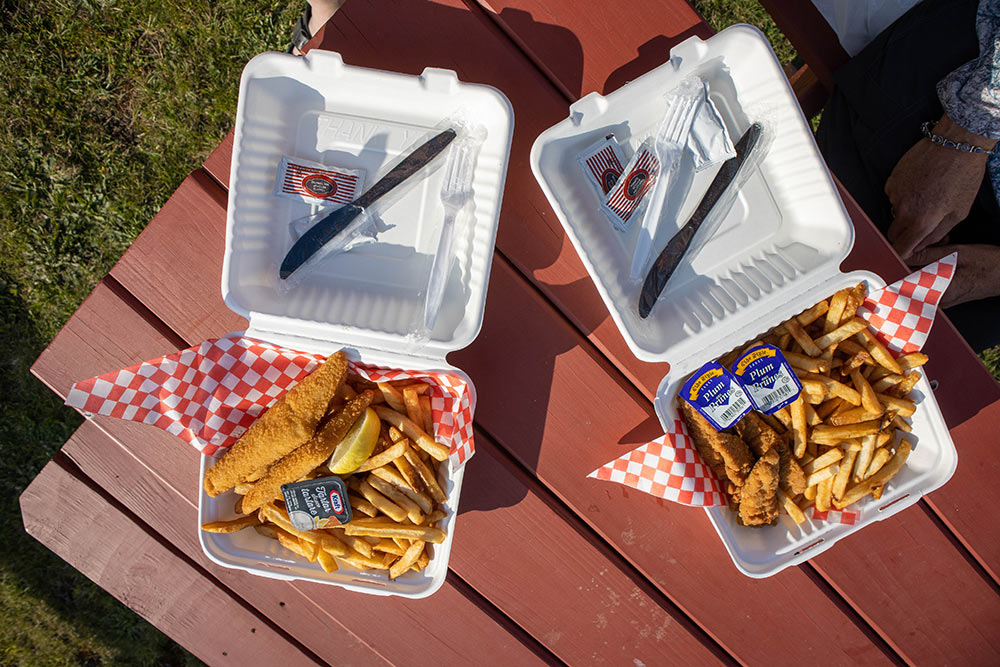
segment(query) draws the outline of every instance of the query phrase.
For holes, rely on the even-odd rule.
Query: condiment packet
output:
[[[642,203],[643,199],[652,187],[658,177],[660,164],[656,156],[652,136],[644,141],[628,163],[622,176],[608,193],[602,204],[602,208],[616,229],[624,233],[628,231],[635,219],[634,215]]]
[[[624,170],[623,166],[626,162],[623,150],[614,134],[609,134],[602,139],[594,143],[579,155],[577,159],[583,170],[587,180],[596,190],[599,196],[603,199],[618,181]]]
[[[364,170],[329,166],[295,157],[283,155],[278,167],[274,191],[274,195],[291,198],[308,203],[326,205],[349,203],[359,196],[364,183],[365,175]]]
[[[664,435],[606,463],[590,473],[587,477],[619,483],[667,500],[694,507],[713,507],[726,505],[723,487],[712,471],[703,464],[693,445],[685,423],[678,418],[665,429]],[[871,293],[856,313],[867,320],[878,338],[899,355],[922,349],[934,319],[935,309],[954,274],[958,254],[953,253],[891,285]],[[851,510],[820,512],[813,508],[812,519],[850,525],[856,523],[861,514]],[[689,493],[693,489],[699,489],[699,493]]]
[[[703,101],[692,123],[691,130],[687,142],[687,147],[691,153],[696,171],[700,171],[736,156],[736,151],[729,133],[717,109],[709,96],[706,83]]]
[[[731,371],[746,391],[756,410],[770,415],[792,402],[801,394],[801,383],[779,349],[771,345],[761,344],[750,349],[733,363]]]
[[[70,391],[65,403],[89,415],[104,415],[153,425],[181,438],[205,455],[216,456],[235,443],[255,419],[282,395],[318,367],[327,355],[299,352],[237,334],[211,339],[189,348],[126,368],[77,382]],[[474,454],[472,410],[472,389],[460,375],[442,371],[420,371],[391,369],[349,360],[349,371],[371,382],[418,380],[428,384],[435,440],[450,448],[450,464],[456,470]]]
[[[681,397],[710,422],[716,430],[721,431],[729,428],[750,411],[753,406],[751,399],[739,381],[730,371],[720,364],[713,361],[705,364],[686,381],[680,391]]]
[[[346,524],[352,520],[352,508],[347,499],[348,488],[341,478],[333,476],[285,484],[280,487],[290,521],[295,528],[302,531],[322,529],[331,524],[331,519],[340,524]]]

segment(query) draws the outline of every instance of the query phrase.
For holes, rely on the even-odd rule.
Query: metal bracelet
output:
[[[956,142],[939,135],[933,134],[931,130],[935,126],[935,121],[927,121],[922,124],[921,129],[922,133],[935,144],[948,148],[952,148],[961,151],[978,154],[988,153],[991,151],[965,142]]]

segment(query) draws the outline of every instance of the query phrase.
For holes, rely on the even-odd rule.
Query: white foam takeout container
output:
[[[671,370],[658,387],[654,406],[664,429],[679,417],[675,402],[681,384],[691,371],[764,333],[777,324],[842,288],[864,280],[874,290],[886,283],[869,272],[840,273],[839,267],[853,245],[854,229],[785,76],[765,37],[755,27],[733,26],[704,41],[694,36],[672,48],[669,61],[605,97],[593,92],[570,106],[570,117],[540,134],[531,152],[532,171],[577,250],[628,345],[640,360],[670,362]],[[764,120],[774,140],[739,192],[734,205],[702,248],[685,256],[647,320],[639,319],[637,305],[642,280],[630,280],[629,271],[638,223],[627,236],[615,231],[600,211],[598,197],[575,160],[578,153],[611,131],[633,151],[656,127],[665,110],[664,94],[694,73],[703,77],[734,141],[756,120]],[[739,526],[727,507],[705,509],[738,569],[751,577],[766,577],[821,553],[845,536],[914,504],[921,496],[943,485],[954,472],[958,456],[926,377],[913,390],[918,406],[911,420],[913,449],[903,470],[890,482],[879,502],[870,497],[850,507],[861,515],[854,525],[808,520],[799,527],[784,513],[775,527],[753,528]],[[693,184],[675,222],[662,219],[653,247],[657,253],[690,216],[718,168],[693,175]]]
[[[446,363],[445,354],[471,344],[481,327],[513,129],[513,110],[503,93],[489,86],[461,83],[453,71],[428,68],[418,77],[345,65],[338,53],[314,50],[303,57],[277,53],[260,54],[247,64],[240,83],[227,216],[227,236],[221,287],[227,306],[250,320],[245,335],[304,352],[328,354],[342,348],[355,360],[401,370],[432,370],[457,374],[468,382],[474,411],[475,390],[467,375]],[[455,226],[454,260],[438,320],[429,336],[413,335],[423,318],[424,293],[445,213],[440,194],[444,169],[429,170],[378,215],[392,228],[379,234],[378,241],[326,259],[292,291],[280,289],[277,268],[292,242],[288,223],[318,210],[313,205],[272,195],[277,169],[282,154],[333,165],[366,170],[364,190],[374,184],[422,136],[456,113],[475,120],[486,129],[473,180],[473,205]],[[298,579],[331,584],[366,593],[420,598],[431,594],[444,584],[463,475],[462,468],[440,473],[447,498],[444,544],[434,545],[428,568],[389,581],[385,572],[357,571],[344,564],[331,574],[250,530],[221,535],[198,530],[204,554],[220,565],[279,579]],[[198,523],[233,518],[234,491],[212,498],[201,489]],[[215,460],[202,456],[201,475]]]

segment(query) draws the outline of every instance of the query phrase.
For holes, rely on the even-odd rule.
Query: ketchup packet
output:
[[[634,215],[639,208],[645,196],[651,189],[659,174],[660,164],[655,152],[653,139],[651,138],[643,142],[626,167],[624,173],[607,195],[602,204],[603,209],[615,228],[623,233],[629,231],[635,219]]]
[[[602,139],[594,143],[578,156],[578,160],[583,168],[587,179],[596,189],[600,197],[604,197],[616,184],[624,170],[625,158],[624,153],[614,134],[609,134]]]
[[[325,528],[332,519],[343,525],[352,520],[352,509],[348,500],[346,485],[340,477],[331,476],[282,485],[281,489],[290,521],[296,529],[305,531]]]
[[[277,171],[274,194],[299,200],[308,203],[328,205],[349,203],[359,196],[365,177],[364,170],[330,166],[294,157],[283,155]]]
[[[681,388],[680,395],[719,431],[728,429],[751,410],[753,406],[752,401],[737,378],[728,369],[714,361],[705,364],[688,379]]]
[[[771,414],[794,401],[801,394],[801,384],[779,349],[767,344],[761,344],[752,348],[736,360],[730,369],[743,386],[751,400],[755,409],[766,414]]]

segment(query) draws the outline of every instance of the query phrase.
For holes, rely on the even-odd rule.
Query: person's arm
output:
[[[886,183],[885,190],[894,209],[894,219],[887,234],[896,251],[905,259],[914,253],[942,241],[955,226],[968,215],[984,176],[988,154],[967,152],[935,144],[924,137],[901,158]],[[934,134],[958,143],[966,143],[989,152],[1000,137],[1000,0],[981,0],[977,15],[977,32],[980,44],[980,57],[958,68],[939,82],[937,91],[945,112],[932,130]]]

